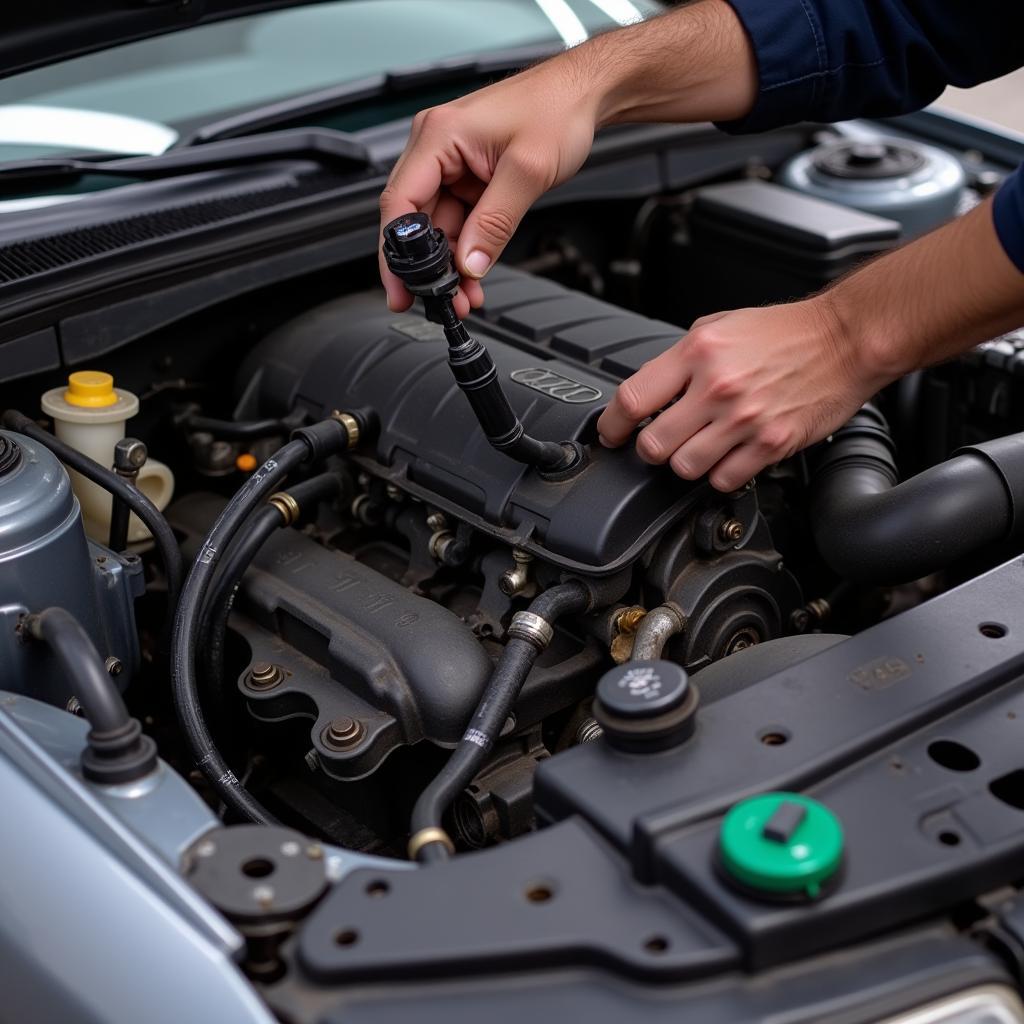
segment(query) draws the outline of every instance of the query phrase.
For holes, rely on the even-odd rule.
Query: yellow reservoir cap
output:
[[[64,394],[65,401],[70,405],[88,408],[103,408],[117,403],[118,397],[114,389],[114,378],[108,373],[100,371],[77,371],[68,376],[68,388]]]

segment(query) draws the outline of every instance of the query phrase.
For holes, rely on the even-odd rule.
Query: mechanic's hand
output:
[[[636,436],[637,451],[646,462],[669,465],[679,477],[692,481],[709,472],[711,485],[722,492],[736,490],[762,470],[825,437],[841,425],[892,376],[870,367],[841,329],[825,295],[782,306],[736,310],[702,317],[675,346],[646,364],[622,384],[597,423],[601,442],[612,448],[623,444],[643,419],[657,417]]]
[[[460,317],[483,302],[481,280],[499,256],[527,210],[540,195],[577,172],[591,149],[597,117],[597,96],[588,86],[571,54],[565,54],[513,77],[439,107],[424,110],[415,118],[407,148],[395,166],[380,201],[382,225],[408,212],[425,212],[449,237],[463,284],[454,302]],[[381,256],[380,270],[391,311],[403,311],[413,300],[400,281],[388,271]]]

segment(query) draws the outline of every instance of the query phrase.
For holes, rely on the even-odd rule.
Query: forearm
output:
[[[863,361],[868,373],[890,379],[915,369],[945,360],[981,342],[1024,324],[1024,274],[1011,262],[993,227],[991,200],[967,215],[875,261],[844,279],[819,297],[836,320],[838,332]]]
[[[725,0],[699,0],[649,21],[597,37],[555,59],[592,91],[597,102],[596,120],[599,125],[643,121],[690,122],[742,118],[754,104],[757,87],[757,71],[752,47],[737,15]]]

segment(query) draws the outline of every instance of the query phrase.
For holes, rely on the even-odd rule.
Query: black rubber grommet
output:
[[[560,443],[561,447],[567,452],[567,461],[565,465],[551,469],[544,469],[537,471],[540,477],[549,482],[562,482],[573,478],[585,469],[589,463],[589,456],[585,447],[577,441],[565,441]]]
[[[141,724],[133,717],[123,728],[115,732],[99,733],[92,729],[87,736],[87,746],[81,756],[81,768],[84,777],[90,781],[106,785],[122,784],[134,781],[151,773],[158,765],[157,746],[152,738],[142,733]]]

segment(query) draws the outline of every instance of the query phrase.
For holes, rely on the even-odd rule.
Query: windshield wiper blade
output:
[[[390,71],[252,108],[201,126],[183,138],[174,148],[185,148],[258,132],[300,117],[308,117],[354,105],[366,100],[386,98],[410,93],[422,87],[463,81],[470,82],[516,71],[560,51],[560,46],[549,44],[495,51],[480,56],[462,57]]]
[[[384,171],[373,162],[365,145],[343,133],[326,129],[313,128],[288,130],[214,142],[195,148],[175,148],[156,156],[132,157],[101,162],[79,158],[61,158],[0,164],[0,189],[8,192],[27,185],[60,184],[89,175],[111,176],[145,180],[153,180],[200,172],[226,169],[281,159],[308,159],[349,171]]]

